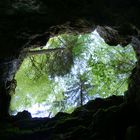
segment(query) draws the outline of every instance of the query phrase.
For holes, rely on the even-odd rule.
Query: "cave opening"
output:
[[[16,74],[15,78],[17,82],[17,86],[15,92],[12,96],[10,108],[10,114],[14,115],[23,110],[28,110],[32,115],[32,117],[51,117],[55,116],[59,112],[64,112],[71,113],[75,108],[83,105],[89,101],[99,97],[104,98],[113,95],[123,95],[127,89],[128,83],[128,78],[130,75],[132,70],[135,66],[136,60],[135,53],[131,45],[123,47],[119,45],[115,46],[111,46],[107,45],[103,39],[99,35],[96,30],[89,34],[82,34],[78,35],[64,34],[51,38],[45,46],[41,48],[31,48],[28,52],[27,56],[24,60],[20,68]]]

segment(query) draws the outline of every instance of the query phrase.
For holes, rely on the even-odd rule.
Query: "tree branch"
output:
[[[51,52],[63,50],[66,48],[54,48],[50,49],[44,49],[40,50],[26,51],[22,52],[25,53],[27,56],[32,55],[46,54]]]

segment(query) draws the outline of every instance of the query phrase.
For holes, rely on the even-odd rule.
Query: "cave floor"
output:
[[[132,130],[136,128],[136,124],[138,124],[137,119],[138,116],[134,104],[129,104],[125,103],[122,96],[112,96],[105,99],[98,98],[92,101],[90,101],[85,105],[74,110],[71,114],[60,112],[53,118],[31,118],[28,111],[24,111],[16,116],[12,116],[8,119],[0,122],[0,139],[3,140],[22,140],[22,139],[26,140],[30,139],[41,140],[93,140],[91,139],[98,140],[122,140],[126,137],[128,129],[133,128]]]

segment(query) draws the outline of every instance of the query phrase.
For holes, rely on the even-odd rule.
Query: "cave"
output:
[[[140,9],[139,10],[140,0],[123,0],[125,1],[117,0],[113,1],[109,0],[67,0],[65,1],[57,0],[0,0],[0,43],[1,47],[0,48],[0,138],[12,140],[21,139],[32,139],[65,140],[70,140],[74,139],[85,140],[89,140],[93,139],[98,140],[136,140],[140,139],[140,129],[139,122],[140,102],[139,88],[140,80],[139,76],[140,74],[140,37],[139,33],[140,23],[139,17]],[[11,94],[15,94],[16,83],[15,76],[27,54],[30,53],[29,50],[35,48],[45,46],[49,39],[50,38],[64,33],[71,34],[83,34],[91,32],[96,29],[100,36],[104,39],[107,44],[116,46],[118,44],[124,47],[131,43],[136,55],[137,61],[129,77],[128,90],[124,92],[124,96],[111,96],[104,99],[98,98],[82,106],[77,108],[71,113],[58,112],[53,118],[44,117],[46,118],[32,118],[30,113],[26,111],[20,112],[15,116],[9,116],[9,109],[11,98]]]

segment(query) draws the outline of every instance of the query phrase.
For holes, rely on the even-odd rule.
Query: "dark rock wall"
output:
[[[16,115],[7,120],[7,123],[0,123],[0,139],[13,140],[28,140],[32,139],[39,140],[92,140],[139,140],[140,137],[138,124],[139,116],[137,116],[137,112],[134,104],[130,104],[124,103],[123,96],[112,96],[105,99],[98,98],[94,100],[89,102],[85,105],[76,109],[73,113],[69,114],[61,112],[58,113],[55,117],[51,118],[31,118],[31,114],[26,111],[20,112]]]
[[[130,33],[126,31],[130,28],[124,24],[131,24],[139,29],[140,27],[139,15],[140,11],[139,7],[140,3],[139,0],[124,0],[123,2],[120,0],[110,1],[112,0],[77,0],[79,1],[71,0],[67,0],[63,1],[59,0],[10,0],[1,0],[0,5],[0,38],[1,38],[0,42],[1,46],[0,51],[1,56],[12,55],[18,52],[23,45],[28,42],[31,37],[35,35],[42,34],[48,31],[52,26],[61,25],[68,23],[71,31],[73,29],[82,32],[85,24],[87,29],[83,31],[88,31],[88,29],[94,29],[93,25],[100,25],[105,26],[103,25],[114,27],[122,27],[121,31],[125,30],[125,34]],[[57,34],[62,29],[58,28],[55,32]],[[84,22],[80,19],[83,19],[88,22]],[[124,25],[124,27],[121,26]]]
[[[16,83],[14,79],[14,76],[20,65],[20,60],[16,59],[10,59],[12,58],[8,59],[9,58],[1,60],[0,67],[0,117],[4,118],[4,117],[8,116],[8,112],[10,103],[11,97],[10,93],[13,94],[12,91],[13,90],[15,89],[16,85]]]

